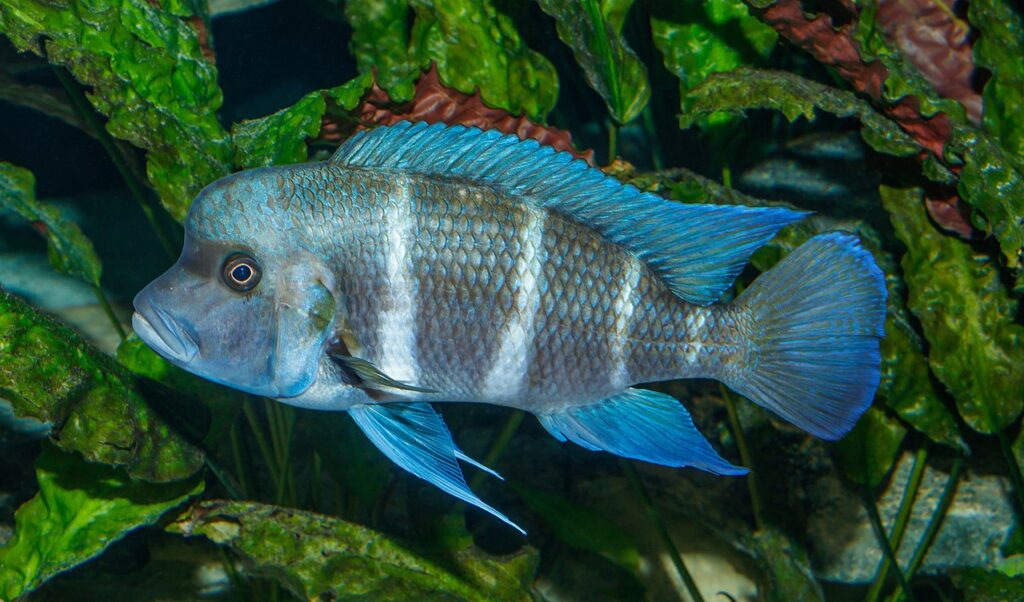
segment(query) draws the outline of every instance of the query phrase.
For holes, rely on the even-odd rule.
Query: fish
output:
[[[886,292],[884,276],[855,235],[839,232],[819,234],[795,249],[732,300],[722,301],[753,252],[808,213],[788,208],[676,203],[627,185],[562,151],[496,131],[440,124],[403,122],[359,132],[342,144],[328,161],[250,169],[217,180],[198,193],[187,215],[182,254],[175,264],[136,295],[132,323],[140,339],[171,363],[211,381],[304,409],[347,412],[370,441],[399,467],[526,533],[467,487],[460,461],[499,476],[461,451],[432,403],[481,402],[530,412],[557,440],[659,465],[695,468],[719,475],[742,475],[749,471],[724,459],[697,429],[685,407],[674,397],[635,385],[685,378],[713,378],[810,434],[833,441],[848,432],[871,403],[880,379],[880,341],[884,335]]]

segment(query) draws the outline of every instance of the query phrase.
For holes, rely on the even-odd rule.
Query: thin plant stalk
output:
[[[619,132],[619,126],[615,121],[611,120],[608,123],[608,154],[607,163],[610,164],[614,162],[617,157]]]
[[[1007,436],[1005,430],[1001,430],[996,433],[1002,452],[1007,463],[1017,502],[1016,513],[1020,523],[1024,523],[1024,503],[1024,477],[1022,477],[1021,469]]]
[[[494,466],[506,448],[508,444],[523,420],[525,413],[514,409],[509,415],[498,434],[493,441],[482,461],[483,465],[490,467]],[[485,477],[485,471],[477,471],[470,481],[470,485],[474,488],[479,486]]]
[[[278,472],[275,468],[275,459],[270,446],[267,441],[262,428],[253,408],[252,409],[253,400],[250,398],[243,403],[243,412],[252,431],[263,458],[274,484],[275,492],[277,488],[277,482],[279,478]]]
[[[875,533],[876,538],[885,558],[889,561],[901,590],[909,601],[914,602],[914,596],[905,575],[900,568],[892,546],[883,526],[872,489],[864,485],[862,492],[864,504],[868,513],[869,521]]]
[[[649,102],[642,112],[642,123],[648,139],[650,146],[652,165],[655,171],[661,171],[664,165],[662,155],[662,150],[658,133],[654,120],[653,111]]]
[[[64,89],[74,110],[83,121],[89,125],[125,182],[131,194],[142,210],[164,250],[172,261],[177,257],[177,252],[164,231],[147,199],[145,187],[128,167],[114,141],[101,122],[76,81],[63,67],[53,65],[53,71]]]
[[[238,430],[237,421],[231,426],[229,433],[229,439],[237,476],[244,499],[250,499],[251,495],[251,491],[249,485],[248,472],[243,461],[243,456],[240,443]]]
[[[660,514],[655,507],[651,498],[641,479],[630,461],[622,459],[620,463],[637,493],[664,546],[667,551],[693,602],[704,602],[704,598],[691,574],[688,570],[677,547],[671,537]]]
[[[746,480],[751,500],[752,511],[754,516],[756,529],[760,531],[764,527],[763,514],[763,507],[756,479],[756,473],[753,469],[752,455],[750,452],[735,404],[735,399],[723,385],[720,390],[726,405],[730,425],[737,443],[738,449],[743,465],[751,469],[751,472],[746,475]]]
[[[890,536],[890,544],[894,550],[898,550],[903,539],[920,485],[922,481],[925,468],[927,463],[928,451],[927,443],[924,443],[917,451],[909,478],[905,487],[896,518]],[[882,563],[865,599],[866,602],[874,602],[878,600],[887,578],[890,567],[890,558],[884,557]]]
[[[122,341],[126,339],[127,335],[119,320],[115,314],[109,301],[99,286],[93,285],[93,291],[101,307]]]
[[[931,546],[952,503],[964,463],[963,454],[958,452],[935,511],[930,520],[916,548],[906,571],[908,578],[912,578],[920,568]]]
[[[227,492],[229,497],[234,500],[240,500],[245,499],[240,489],[230,476],[217,461],[213,459],[212,455],[208,453],[205,459],[205,464],[207,468],[224,488]]]

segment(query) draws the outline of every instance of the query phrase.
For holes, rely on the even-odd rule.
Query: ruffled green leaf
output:
[[[10,404],[16,417],[33,419],[53,425],[51,436],[56,445],[64,450],[80,453],[86,460],[125,468],[131,477],[158,482],[180,480],[193,474],[202,467],[202,452],[187,442],[154,413],[141,397],[132,378],[112,360],[87,344],[76,334],[51,318],[40,314],[10,294],[0,290],[0,398]]]
[[[572,49],[577,61],[583,69],[588,82],[603,98],[613,119],[621,124],[628,123],[641,113],[649,101],[650,91],[646,68],[622,36],[622,28],[625,15],[632,2],[623,0],[601,2],[597,0],[538,0],[543,11],[555,18],[559,38]]]
[[[93,558],[134,529],[154,523],[168,511],[203,491],[202,479],[162,484],[132,481],[122,469],[87,463],[76,455],[64,454],[47,445],[35,464],[39,492],[16,511],[14,535],[0,550],[0,599],[11,600],[30,592],[51,577]]]
[[[984,104],[983,121],[986,128],[997,136],[1004,149],[1020,163],[1024,163],[1024,124],[1019,113],[1024,105],[1024,22],[1024,14],[1009,0],[974,0],[968,4],[968,17],[972,26],[981,31],[973,47],[973,56],[977,65],[986,69],[992,74],[985,86],[983,93]]]
[[[439,599],[452,600],[529,600],[528,587],[536,566],[536,554],[528,549],[506,557],[491,557],[474,548],[461,551],[451,560],[457,565],[458,575],[427,559],[417,556],[384,534],[335,518],[303,511],[247,502],[206,501],[196,505],[189,513],[170,526],[170,531],[191,536],[204,536],[231,549],[257,575],[275,578],[301,599],[325,598],[344,600],[366,599],[383,600]]]
[[[998,432],[1015,422],[1024,407],[1024,326],[1016,322],[1018,303],[1007,291],[1000,280],[999,267],[991,257],[976,252],[965,242],[940,232],[930,223],[921,203],[922,195],[920,189],[897,189],[882,186],[881,191],[884,207],[890,214],[897,236],[907,248],[902,264],[909,293],[909,307],[919,320],[929,344],[929,360],[932,370],[953,396],[961,416],[975,430],[988,434]]]
[[[872,488],[878,487],[892,467],[899,453],[901,444],[906,434],[906,429],[896,420],[887,416],[882,410],[872,407],[864,415],[851,432],[836,444],[845,474],[852,482]]]
[[[410,8],[407,0],[347,0],[344,7],[344,14],[353,31],[349,49],[356,59],[358,68],[361,73],[375,72],[377,84],[386,91],[391,101],[402,102],[410,100],[414,93],[414,83],[420,72],[419,66],[410,53],[410,33],[409,28]]]
[[[35,198],[35,181],[31,172],[0,161],[0,209],[11,210],[32,223],[47,241],[49,260],[57,271],[79,278],[95,287],[99,287],[102,267],[91,242],[81,231],[77,224],[65,219],[56,208],[40,202]]]
[[[869,104],[852,93],[818,83],[787,72],[740,68],[730,72],[712,74],[682,98],[682,113],[679,118],[680,127],[688,128],[698,120],[720,111],[742,114],[745,110],[759,108],[778,110],[791,122],[801,116],[813,121],[816,109],[842,117],[855,117],[862,125],[861,134],[865,141],[877,151],[898,156],[909,156],[921,151],[915,141],[896,124],[875,111]]]
[[[105,128],[114,136],[147,150],[147,175],[174,219],[183,220],[191,201],[203,186],[230,171],[231,151],[228,136],[215,117],[222,101],[215,67],[204,58],[196,29],[187,20],[195,14],[187,3],[172,3],[169,10],[146,0],[69,0],[65,2],[40,2],[33,0],[5,0],[0,6],[0,29],[20,51],[32,51],[50,62],[67,67],[79,81],[90,88],[89,100],[108,120]]]
[[[618,565],[639,579],[643,577],[640,568],[640,554],[633,539],[614,523],[600,514],[588,508],[580,506],[560,496],[530,488],[520,483],[507,482],[517,492],[529,508],[541,516],[552,529],[558,539],[573,547],[593,552]]]
[[[684,1],[660,7],[665,13],[658,12],[650,19],[654,44],[662,55],[665,67],[679,78],[680,98],[711,74],[729,71],[741,66],[762,64],[776,45],[778,34],[751,14],[747,6],[738,0],[711,0],[706,2]],[[710,123],[719,122],[724,114],[711,114]]]
[[[302,162],[308,160],[306,140],[316,137],[320,131],[322,119],[329,108],[347,111],[353,110],[373,83],[372,73],[365,73],[346,84],[330,89],[311,92],[291,106],[268,116],[235,124],[232,129],[232,139],[234,146],[234,160],[237,167],[244,169]]]

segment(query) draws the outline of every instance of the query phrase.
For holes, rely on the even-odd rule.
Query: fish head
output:
[[[141,340],[173,364],[209,380],[250,393],[277,398],[295,397],[306,391],[316,380],[317,368],[333,329],[335,307],[333,276],[322,261],[271,222],[246,214],[246,205],[223,211],[223,196],[208,188],[195,201],[186,222],[186,234],[181,256],[171,268],[139,292],[134,301],[133,327]],[[211,227],[210,217],[234,222],[228,227]]]

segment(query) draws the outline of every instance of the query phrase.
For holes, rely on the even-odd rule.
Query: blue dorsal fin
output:
[[[541,424],[555,437],[561,441],[569,440],[591,450],[602,450],[621,456],[672,467],[692,466],[718,475],[740,475],[748,473],[747,469],[733,465],[720,456],[702,434],[697,430],[685,408],[673,397],[653,391],[630,388],[617,395],[585,406],[570,407],[559,412],[538,415]]]
[[[497,131],[438,124],[403,122],[358,133],[345,142],[330,159],[332,163],[353,167],[403,170],[421,174],[461,177],[502,189],[523,201],[550,210],[589,227],[646,262],[677,295],[689,302],[705,305],[715,302],[734,280],[755,250],[767,242],[779,229],[802,218],[806,213],[782,208],[759,208],[675,203],[625,184],[565,152],[556,152],[552,147]]]
[[[444,422],[428,403],[390,403],[357,405],[348,410],[358,426],[378,449],[399,466],[414,475],[425,480],[457,498],[480,508],[493,515],[525,535],[525,531],[504,515],[484,502],[469,489],[457,460],[462,459],[492,474],[497,474],[472,460],[456,447]]]

